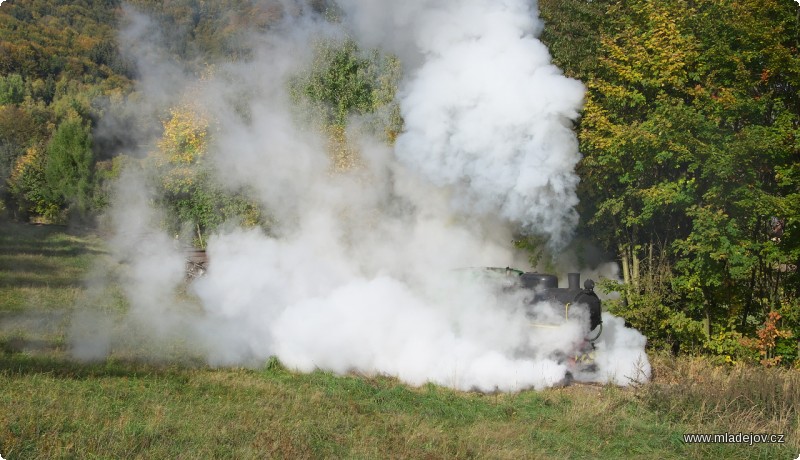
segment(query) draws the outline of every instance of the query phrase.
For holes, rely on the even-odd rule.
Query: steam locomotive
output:
[[[594,343],[602,333],[602,304],[594,290],[595,282],[588,278],[580,288],[580,273],[567,273],[568,286],[560,289],[557,275],[532,272],[526,272],[508,267],[503,268],[489,267],[482,270],[493,278],[502,280],[503,291],[524,291],[526,313],[531,320],[531,327],[556,327],[552,324],[543,324],[536,321],[537,317],[536,310],[542,306],[546,306],[552,309],[553,316],[566,321],[573,317],[585,322],[584,329],[587,333],[582,343],[574,350],[566,350],[559,359],[566,362],[571,372],[593,372],[597,369],[594,364]]]
[[[602,306],[600,300],[594,291],[595,282],[589,278],[584,282],[584,286],[580,289],[580,273],[568,273],[568,288],[558,288],[559,280],[556,275],[533,272],[528,272],[508,267],[503,268],[487,267],[482,270],[492,275],[493,278],[501,278],[507,281],[503,286],[503,290],[508,291],[523,289],[530,293],[526,298],[526,305],[530,307],[545,302],[562,306],[562,315],[565,320],[569,319],[570,312],[582,311],[582,316],[587,319],[587,330],[595,332],[591,338],[592,342],[598,339],[602,329]]]
[[[584,283],[583,289],[580,288],[580,273],[568,273],[568,288],[558,288],[558,277],[551,274],[542,274],[534,272],[524,272],[519,275],[521,286],[533,292],[533,297],[528,301],[532,304],[547,301],[564,305],[564,311],[565,319],[568,319],[570,310],[574,311],[578,309],[583,310],[587,313],[588,321],[588,331],[599,329],[591,341],[597,340],[602,330],[602,322],[601,315],[602,309],[600,300],[594,291],[595,282],[588,278]]]

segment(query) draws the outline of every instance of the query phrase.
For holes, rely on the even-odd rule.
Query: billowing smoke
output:
[[[232,190],[248,190],[271,220],[270,230],[246,229],[232,222],[206,240],[210,265],[207,274],[185,287],[182,257],[173,237],[159,228],[159,215],[147,181],[132,172],[124,177],[110,218],[115,234],[111,242],[125,268],[121,279],[130,308],[115,335],[92,347],[92,341],[78,333],[72,340],[82,356],[96,358],[99,350],[112,352],[138,340],[131,334],[142,334],[151,351],[177,343],[214,365],[261,365],[272,355],[293,369],[392,375],[417,386],[428,381],[455,388],[510,391],[551,386],[563,381],[568,370],[565,357],[580,347],[588,332],[581,318],[557,319],[546,304],[526,313],[524,292],[499,289],[496,283],[479,282],[466,267],[525,266],[525,256],[512,247],[513,235],[521,229],[544,236],[555,249],[567,242],[575,224],[577,142],[571,128],[580,108],[584,88],[552,67],[547,50],[535,37],[540,28],[535,9],[522,0],[420,1],[401,3],[346,0],[339,2],[344,16],[339,25],[323,21],[299,7],[270,32],[255,35],[252,61],[220,64],[211,76],[184,84],[192,104],[213,119],[213,142],[209,151],[215,178]],[[405,76],[398,98],[405,126],[393,148],[354,128],[347,136],[360,156],[356,168],[335,172],[324,136],[300,118],[287,94],[287,80],[309,65],[315,40],[339,40],[348,35],[367,47],[380,46],[403,58]],[[649,375],[643,337],[612,316],[605,316],[606,329],[597,349],[599,372],[577,378],[624,383]],[[143,18],[137,15],[124,37],[145,42]],[[170,70],[171,65],[155,65],[149,51],[139,73]],[[172,93],[178,73],[164,79]],[[163,79],[142,76],[148,87]]]
[[[388,5],[368,0],[345,0],[340,2],[354,19],[356,31],[370,43],[387,46],[404,56],[406,62],[416,63],[403,86],[400,101],[406,131],[397,139],[396,154],[402,163],[421,173],[436,185],[453,187],[455,203],[460,211],[474,214],[490,211],[531,231],[546,235],[556,248],[567,242],[577,221],[575,188],[578,181],[574,168],[579,159],[577,141],[571,127],[582,104],[584,88],[578,81],[566,78],[550,61],[549,51],[535,36],[541,29],[534,4],[525,0],[419,0]]]

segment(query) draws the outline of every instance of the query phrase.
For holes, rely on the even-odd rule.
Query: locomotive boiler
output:
[[[581,273],[567,273],[567,287],[559,287],[559,280],[556,275],[536,272],[526,272],[508,267],[503,268],[488,267],[479,270],[480,276],[505,292],[521,294],[523,306],[532,328],[556,328],[568,321],[580,321],[586,334],[582,341],[572,349],[562,350],[552,357],[567,364],[569,370],[566,383],[571,380],[574,374],[594,373],[597,369],[594,360],[595,341],[599,339],[602,332],[602,303],[594,290],[595,282],[589,278],[580,286]],[[544,310],[547,314],[541,315]],[[543,315],[547,320],[542,320]]]
[[[536,304],[542,302],[547,302],[563,307],[563,315],[565,320],[569,319],[570,313],[580,311],[587,322],[587,330],[592,334],[590,341],[596,341],[602,331],[602,306],[599,298],[594,291],[594,281],[588,278],[584,283],[583,288],[580,287],[580,273],[568,273],[568,286],[564,288],[558,288],[559,281],[556,275],[531,272],[523,272],[518,275],[520,287],[529,291],[533,294],[529,299],[529,304]]]

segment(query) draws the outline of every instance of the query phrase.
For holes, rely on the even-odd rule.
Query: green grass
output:
[[[50,309],[55,306],[75,303],[83,293],[82,277],[90,265],[94,255],[99,253],[99,240],[87,237],[82,238],[64,233],[63,229],[40,227],[27,228],[17,225],[3,224],[0,228],[0,298],[4,299],[2,306],[4,310],[19,311],[34,309]]]
[[[260,369],[216,369],[170,363],[152,364],[118,355],[90,365],[70,360],[64,345],[67,325],[76,306],[85,302],[104,303],[84,286],[83,280],[105,256],[101,240],[89,234],[73,234],[65,228],[48,228],[2,223],[0,230],[0,453],[5,459],[115,458],[561,458],[795,458],[799,452],[794,404],[796,372],[765,373],[758,369],[744,375],[695,360],[655,359],[656,382],[634,389],[578,385],[560,389],[488,395],[455,391],[431,385],[414,389],[390,377],[291,372],[272,359]],[[751,430],[758,432],[787,429],[792,445],[684,445],[682,433]],[[124,308],[117,292],[111,289],[107,307],[113,310]],[[737,401],[725,405],[725,397]]]

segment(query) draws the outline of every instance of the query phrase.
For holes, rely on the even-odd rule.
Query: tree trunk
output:
[[[622,265],[623,277],[623,281],[626,287],[625,291],[622,297],[623,305],[627,306],[628,300],[627,290],[630,286],[631,279],[630,274],[630,270],[628,252],[627,245],[622,244],[619,248],[619,254]]]

